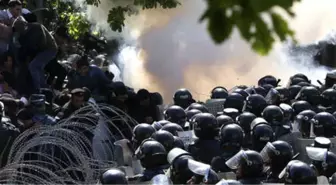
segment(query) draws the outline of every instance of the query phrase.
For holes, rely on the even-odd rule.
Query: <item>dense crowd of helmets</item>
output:
[[[298,184],[336,184],[336,90],[333,86],[336,82],[331,73],[327,75],[325,84],[319,86],[313,85],[309,79],[304,74],[297,74],[291,77],[286,85],[280,85],[280,81],[274,77],[269,75],[260,79],[257,86],[250,87],[243,85],[238,86],[229,91],[224,87],[215,87],[211,92],[210,99],[205,102],[196,102],[190,92],[186,89],[180,89],[173,95],[174,104],[168,107],[164,112],[164,120],[155,122],[151,125],[144,123],[138,124],[133,130],[133,137],[130,143],[134,153],[134,159],[139,161],[144,170],[138,175],[132,177],[126,172],[117,168],[111,169],[102,174],[100,181],[104,184],[121,184],[150,181],[155,184],[250,184],[273,183]]]

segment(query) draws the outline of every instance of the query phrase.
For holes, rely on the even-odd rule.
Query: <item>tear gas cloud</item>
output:
[[[106,30],[106,37],[123,37],[126,45],[121,49],[118,62],[123,66],[122,72],[125,83],[135,88],[146,88],[153,91],[159,91],[169,100],[175,90],[184,86],[192,91],[196,99],[206,99],[213,87],[220,85],[230,88],[236,85],[254,85],[261,76],[270,74],[282,79],[282,84],[286,84],[287,79],[292,75],[299,72],[307,75],[314,81],[324,78],[327,69],[323,67],[313,66],[310,58],[304,55],[289,59],[284,52],[283,44],[277,43],[269,56],[263,57],[259,56],[252,51],[247,43],[240,38],[239,34],[236,30],[231,39],[220,45],[215,45],[208,34],[205,22],[201,24],[197,21],[206,7],[203,0],[183,0],[180,7],[170,10],[157,9],[153,10],[140,10],[138,15],[129,17],[126,22],[126,26],[122,34],[110,31],[106,22],[108,13],[111,7],[118,5],[126,5],[130,0],[111,1],[107,0],[101,0],[102,4],[98,7],[86,7],[86,13],[90,21],[100,28]],[[300,44],[308,44],[316,41],[328,33],[336,24],[336,18],[333,7],[336,7],[336,2],[332,0],[324,0],[323,3],[315,0],[306,0],[295,5],[294,10],[297,18],[289,20],[290,25],[296,32],[296,36]],[[80,5],[83,0],[76,0]]]

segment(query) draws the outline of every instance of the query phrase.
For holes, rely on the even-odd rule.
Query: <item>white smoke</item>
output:
[[[257,56],[240,37],[236,30],[230,40],[221,45],[215,45],[210,38],[204,23],[200,24],[198,20],[205,8],[205,3],[201,0],[183,0],[181,7],[171,10],[164,10],[160,9],[140,11],[138,15],[127,18],[125,31],[120,34],[110,31],[106,32],[108,37],[123,36],[128,44],[121,50],[119,58],[123,65],[124,81],[135,88],[145,88],[162,92],[166,99],[170,99],[174,91],[182,86],[191,90],[197,99],[205,99],[214,86],[221,85],[229,88],[237,84],[254,85],[261,76],[271,74],[283,79],[282,85],[292,75],[299,72],[307,74],[312,80],[323,79],[327,70],[325,68],[308,65],[308,57],[298,57],[295,62],[289,60],[283,52],[282,43],[277,43],[268,57]],[[296,32],[296,36],[299,42],[305,44],[314,42],[330,31],[336,23],[333,9],[336,4],[334,0],[325,0],[321,3],[315,0],[305,0],[293,7],[297,17],[289,22]],[[101,0],[102,4],[98,7],[88,7],[86,12],[91,21],[101,28],[109,30],[106,21],[108,11],[112,7],[119,4],[109,0]],[[127,4],[128,0],[117,1]],[[80,4],[84,0],[76,0]]]

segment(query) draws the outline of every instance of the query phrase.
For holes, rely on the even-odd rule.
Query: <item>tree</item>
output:
[[[250,44],[253,50],[262,55],[268,54],[276,40],[284,41],[290,38],[295,41],[294,30],[290,29],[286,20],[278,13],[273,9],[277,7],[281,9],[291,17],[295,16],[291,9],[294,3],[301,0],[205,0],[207,4],[207,9],[200,17],[200,22],[207,21],[208,29],[210,36],[216,44],[220,44],[229,39],[234,29],[237,28],[242,38]],[[134,5],[143,9],[162,8],[168,9],[178,7],[183,0],[132,0],[130,5],[124,6],[118,6],[111,9],[107,21],[113,31],[121,32],[124,26],[126,15],[136,14],[132,8]],[[57,7],[58,14],[69,23],[69,31],[75,38],[79,38],[83,32],[90,28],[89,24],[82,13],[67,1],[54,0],[51,7]],[[86,0],[87,5],[99,6],[100,0]],[[269,16],[272,24],[267,24],[263,17]]]

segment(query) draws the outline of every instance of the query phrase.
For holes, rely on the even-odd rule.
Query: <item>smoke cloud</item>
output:
[[[107,37],[123,37],[126,45],[120,50],[119,61],[123,67],[124,82],[136,88],[145,88],[159,91],[169,100],[175,90],[182,87],[189,88],[197,99],[206,99],[213,87],[220,85],[230,88],[236,85],[255,85],[258,79],[264,75],[270,74],[282,79],[282,85],[292,75],[299,72],[307,74],[312,80],[323,79],[328,69],[310,65],[310,57],[302,56],[290,59],[284,54],[282,43],[277,43],[268,57],[260,57],[252,51],[247,43],[241,39],[237,31],[233,34],[232,38],[221,45],[215,45],[208,34],[205,23],[201,24],[197,21],[206,7],[202,0],[182,0],[182,6],[172,10],[164,10],[160,9],[140,11],[139,15],[128,17],[124,32],[119,34],[109,30],[106,20],[110,8],[117,5],[126,5],[129,0],[114,1],[102,0],[102,4],[98,7],[87,7],[86,12],[91,22],[104,29]],[[296,32],[298,41],[303,44],[315,42],[329,32],[336,24],[336,19],[333,8],[336,4],[334,0],[325,0],[321,3],[315,0],[305,0],[295,6],[294,10],[297,16],[295,19],[290,20],[290,25]],[[83,0],[76,0],[80,5]]]

